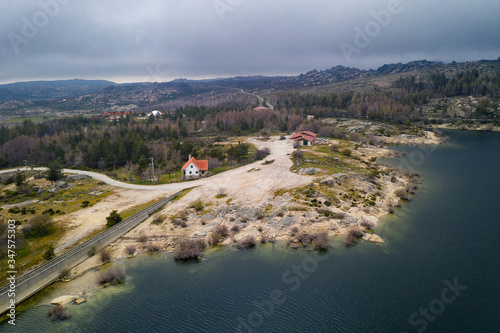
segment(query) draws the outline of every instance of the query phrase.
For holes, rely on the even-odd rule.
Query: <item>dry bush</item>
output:
[[[299,149],[297,150],[296,150],[292,153],[292,157],[295,158],[302,159],[304,157],[304,153]]]
[[[334,215],[335,218],[338,219],[344,219],[346,217],[346,213],[342,212],[335,212]]]
[[[123,269],[119,268],[111,268],[103,272],[101,272],[97,278],[97,283],[100,285],[107,283],[109,283],[113,285],[116,284],[120,284],[124,282],[126,277],[125,272]]]
[[[183,211],[179,213],[179,217],[182,221],[186,221],[188,220],[189,212],[186,210]]]
[[[160,249],[157,245],[151,244],[149,244],[146,249],[150,254],[155,253],[160,251]]]
[[[142,233],[141,233],[138,238],[138,240],[137,238],[138,242],[143,243],[147,242],[148,238],[148,236],[146,234]]]
[[[70,318],[72,316],[68,314],[67,315],[66,310],[63,306],[59,305],[55,305],[52,309],[47,310],[47,315],[51,321],[62,321]]]
[[[268,237],[262,234],[260,237],[260,243],[264,244],[268,242],[270,240],[267,238]]]
[[[218,189],[216,194],[216,198],[222,198],[226,196],[227,196],[227,188],[223,187]]]
[[[229,231],[228,227],[224,224],[220,224],[211,232],[210,237],[209,244],[212,245],[216,245],[218,244],[229,235]]]
[[[125,249],[125,253],[128,255],[133,255],[135,253],[136,249],[136,247],[132,245],[128,245]]]
[[[394,192],[396,196],[403,200],[408,201],[411,199],[411,195],[405,190],[407,189],[399,189]]]
[[[236,233],[240,230],[239,226],[238,225],[234,225],[231,229],[231,232]]]
[[[203,250],[206,246],[204,241],[200,239],[193,239],[183,238],[179,243],[174,253],[175,260],[183,260],[181,261],[196,259],[200,258]]]
[[[364,232],[361,228],[357,227],[352,227],[354,228],[350,228],[347,234],[347,237],[345,241],[345,245],[348,247],[356,245],[359,239],[364,236]]]
[[[253,157],[255,161],[261,160],[271,153],[270,149],[266,147],[262,149],[259,149],[255,152]]]
[[[370,230],[374,228],[375,227],[375,223],[371,221],[365,220],[363,220],[360,224],[360,226],[366,230]]]
[[[201,200],[197,200],[193,202],[189,205],[189,208],[193,208],[196,212],[199,212],[203,210],[204,208],[204,206]]]
[[[280,217],[284,217],[284,212],[281,211],[277,213],[276,216]]]
[[[329,247],[329,241],[328,236],[326,232],[322,232],[315,234],[312,236],[314,249],[318,251],[326,251]]]
[[[100,259],[102,263],[105,263],[110,262],[111,258],[111,255],[108,249],[102,249],[100,253]]]
[[[163,223],[165,219],[165,216],[160,214],[155,216],[151,223],[157,225],[158,225]]]
[[[238,243],[237,246],[238,249],[246,249],[255,247],[257,242],[254,236],[247,236]]]
[[[302,232],[297,236],[297,240],[301,243],[304,245],[302,246],[308,246],[312,241],[312,236],[304,232]]]

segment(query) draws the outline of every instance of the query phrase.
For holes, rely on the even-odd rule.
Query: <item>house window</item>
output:
[[[303,144],[305,146],[309,145],[308,144],[308,141],[304,141]]]
[[[195,171],[195,174],[198,174],[198,171]]]
[[[192,168],[193,168],[193,165],[189,166]]]
[[[189,171],[190,176],[192,173],[192,171]]]

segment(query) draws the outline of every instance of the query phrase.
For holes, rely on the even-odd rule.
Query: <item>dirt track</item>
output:
[[[268,146],[272,153],[264,160],[274,160],[273,164],[263,165],[263,160],[210,177],[199,180],[172,184],[147,186],[122,183],[101,174],[86,171],[72,170],[63,170],[67,173],[87,174],[99,180],[124,189],[89,208],[69,214],[64,218],[68,226],[68,231],[60,242],[55,252],[74,245],[83,237],[103,227],[106,222],[105,218],[112,210],[116,209],[120,212],[134,206],[151,201],[160,197],[165,197],[185,188],[195,187],[188,195],[180,200],[169,205],[168,210],[174,210],[181,209],[193,201],[199,199],[206,203],[216,201],[215,196],[219,188],[227,188],[227,197],[222,200],[226,201],[229,197],[236,203],[247,205],[256,205],[265,200],[274,196],[275,191],[281,188],[294,188],[310,183],[314,178],[310,176],[300,176],[291,172],[292,161],[288,155],[294,150],[288,140],[282,140],[274,137],[266,142],[255,139],[247,140],[260,149]],[[139,226],[136,232],[144,227]]]

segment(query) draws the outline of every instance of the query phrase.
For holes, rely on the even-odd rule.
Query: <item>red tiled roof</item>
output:
[[[312,142],[315,139],[316,135],[315,133],[308,131],[301,131],[301,132],[293,134],[290,138],[291,140],[302,141],[308,141]]]
[[[208,170],[208,160],[197,160],[193,157],[187,162],[186,162],[182,168],[183,171],[191,162],[200,170]]]

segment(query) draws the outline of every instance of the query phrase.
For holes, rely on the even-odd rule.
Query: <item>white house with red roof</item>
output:
[[[182,168],[182,180],[198,179],[206,176],[208,172],[208,160],[197,160],[189,154],[189,159]]]
[[[314,145],[316,138],[317,135],[315,133],[308,131],[303,131],[296,133],[291,136],[290,139],[291,140],[298,143],[299,145],[304,146],[310,146]]]

